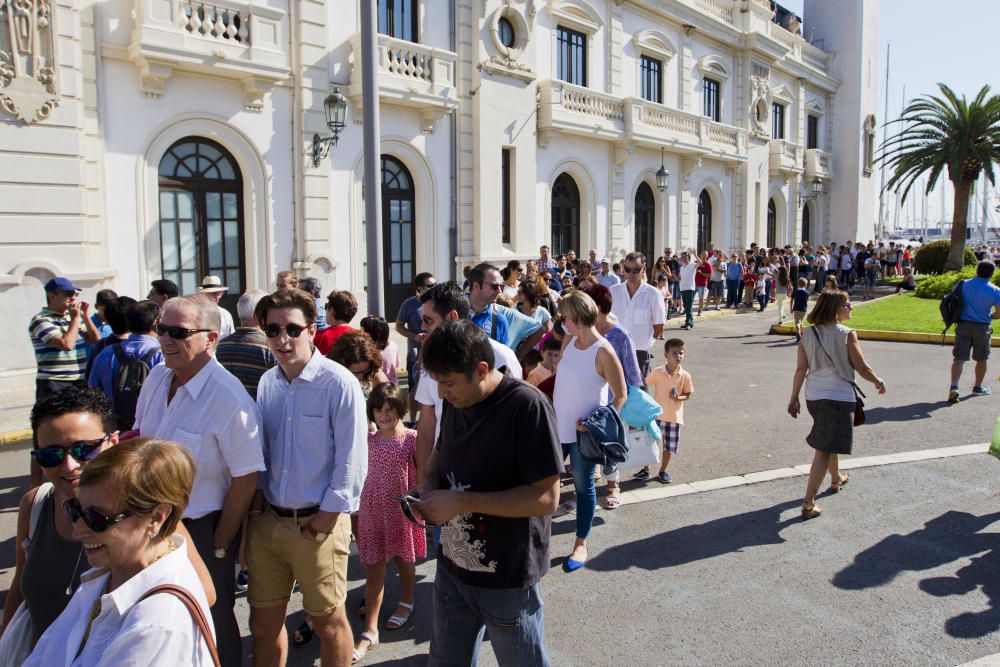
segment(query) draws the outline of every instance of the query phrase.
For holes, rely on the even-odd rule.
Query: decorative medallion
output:
[[[47,119],[58,102],[56,86],[56,74],[54,54],[55,31],[52,22],[51,6],[47,0],[0,0],[0,108],[17,119],[29,123]]]

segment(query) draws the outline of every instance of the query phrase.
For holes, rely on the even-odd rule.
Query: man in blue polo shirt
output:
[[[995,265],[990,261],[980,261],[977,266],[976,277],[965,281],[962,287],[962,296],[963,308],[956,326],[950,389],[948,399],[949,403],[956,403],[959,397],[958,386],[964,364],[971,357],[976,362],[975,371],[975,383],[972,391],[972,395],[990,395],[991,389],[983,384],[986,373],[991,341],[991,324],[993,319],[1000,319],[1000,288],[989,282],[995,270]]]
[[[495,304],[496,298],[501,292],[504,284],[498,268],[488,263],[481,263],[470,270],[469,279],[470,292],[469,299],[472,310],[470,316],[471,321],[483,330],[489,338],[505,345],[509,344],[509,328],[507,318],[497,310]]]

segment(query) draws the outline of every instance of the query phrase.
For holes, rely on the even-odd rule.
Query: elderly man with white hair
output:
[[[245,292],[237,302],[237,313],[241,323],[234,333],[220,340],[216,347],[215,357],[223,367],[240,380],[251,397],[256,400],[258,382],[265,371],[276,365],[276,361],[268,346],[266,337],[255,320],[254,313],[257,303],[268,293],[263,290],[256,289]]]
[[[260,411],[239,380],[228,372],[214,356],[220,323],[219,309],[214,301],[200,294],[172,298],[164,304],[156,330],[165,362],[153,368],[141,390],[136,411],[135,429],[144,437],[160,438],[180,443],[191,453],[196,465],[194,483],[183,521],[210,573],[218,600],[211,610],[222,662],[227,667],[240,667],[242,660],[241,634],[234,614],[235,592],[235,565],[239,549],[241,526],[257,486],[259,474],[264,470]]]
[[[208,275],[203,278],[202,283],[199,289],[199,293],[206,296],[216,303],[220,317],[220,321],[219,338],[220,340],[230,335],[235,331],[235,327],[232,316],[220,303],[221,299],[227,291],[228,287],[224,285],[221,279],[216,276]]]

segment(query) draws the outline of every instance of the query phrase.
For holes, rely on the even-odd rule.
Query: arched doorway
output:
[[[415,259],[416,237],[414,209],[415,191],[410,173],[402,163],[390,156],[383,155],[381,160],[382,178],[382,215],[384,298],[386,320],[392,321],[401,305],[413,292],[413,279],[415,272]]]
[[[801,242],[807,242],[810,240],[811,228],[811,212],[809,203],[807,203],[803,206],[802,215]]]
[[[579,247],[580,221],[580,194],[576,183],[570,175],[564,172],[558,176],[552,188],[551,203],[551,252],[555,255],[562,254],[571,249],[578,253],[582,251]]]
[[[712,203],[711,198],[707,190],[703,190],[699,196],[698,207],[697,230],[696,247],[699,254],[708,247],[708,244],[712,242]]]
[[[777,211],[776,204],[773,198],[768,201],[767,218],[766,244],[767,248],[773,248],[776,246],[777,228]]]
[[[234,312],[236,301],[245,288],[244,228],[242,176],[233,157],[219,143],[199,137],[188,137],[173,144],[162,157],[158,166],[160,261],[162,277],[176,282],[182,294],[195,293],[203,276],[212,275],[219,277],[228,288],[222,300],[222,306]]]
[[[635,227],[634,244],[634,250],[644,253],[649,263],[653,255],[654,248],[655,214],[655,200],[652,190],[648,184],[644,182],[639,185],[635,195],[634,206],[634,223]]]

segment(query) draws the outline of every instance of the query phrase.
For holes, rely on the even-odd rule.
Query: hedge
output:
[[[918,298],[931,299],[941,299],[948,293],[960,279],[969,279],[976,276],[976,266],[966,266],[961,272],[949,272],[934,276],[928,276],[917,284],[915,293]],[[1000,271],[994,273],[991,282],[1000,288]]]
[[[944,270],[951,244],[949,240],[940,240],[923,245],[918,249],[914,258],[914,268],[916,272],[924,274],[941,274]],[[975,255],[970,248],[965,247],[964,254],[964,266],[974,266],[977,262]]]

